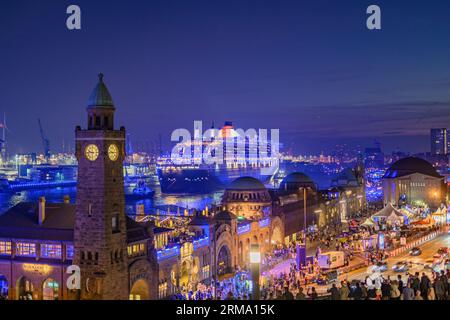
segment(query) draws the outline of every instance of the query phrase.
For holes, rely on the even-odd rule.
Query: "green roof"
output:
[[[106,86],[103,81],[103,75],[101,72],[98,76],[99,80],[96,86],[89,97],[88,104],[89,107],[114,107],[114,104],[110,94]]]

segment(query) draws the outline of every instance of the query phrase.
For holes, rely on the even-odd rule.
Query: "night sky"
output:
[[[433,127],[450,127],[450,0],[417,1],[297,0],[293,1],[201,0],[70,1],[2,0],[0,10],[0,112],[5,112],[10,130],[9,139],[10,152],[43,152],[36,119],[41,118],[54,151],[62,150],[63,141],[73,147],[74,129],[77,124],[86,125],[85,109],[89,95],[96,83],[98,73],[103,72],[117,109],[116,126],[125,125],[135,144],[157,141],[159,132],[168,147],[172,130],[183,127],[192,130],[194,120],[203,120],[208,127],[214,120],[217,126],[227,120],[242,128],[279,128],[282,142],[296,152],[309,153],[328,152],[337,142],[370,147],[377,138],[387,152],[398,148],[410,152],[429,151],[429,129]],[[82,31],[69,31],[66,27],[66,7],[71,4],[80,5],[82,12]],[[369,31],[366,27],[366,8],[371,4],[378,4],[382,10],[382,31]]]

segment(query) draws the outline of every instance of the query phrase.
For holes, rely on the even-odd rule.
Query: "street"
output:
[[[442,247],[450,247],[450,234],[444,234],[418,247],[423,251],[420,256],[410,256],[408,250],[398,256],[386,259],[388,269],[382,273],[382,276],[386,278],[389,276],[393,279],[400,275],[402,275],[403,280],[406,280],[408,273],[423,272],[430,276],[432,270],[424,269],[423,264],[437,253],[438,249]],[[356,280],[364,281],[366,277],[370,275],[367,266],[350,272],[339,275],[338,281],[347,280],[349,281]],[[267,273],[276,276],[282,273],[289,273],[289,270],[292,263],[295,263],[295,259],[287,259],[274,267]],[[391,269],[396,263],[403,261],[412,262],[412,265],[407,272],[396,272]],[[318,294],[320,295],[327,294],[327,291],[332,285],[322,285],[312,284],[307,287],[315,287]],[[362,258],[356,256],[351,263],[357,263],[362,261]]]
[[[413,263],[411,268],[409,269],[408,273],[422,272],[431,273],[430,270],[424,269],[423,265],[427,259],[432,258],[434,254],[436,254],[438,249],[442,247],[450,247],[450,234],[446,234],[440,236],[435,239],[428,242],[419,247],[422,251],[422,254],[419,256],[410,256],[407,251],[393,258],[389,258],[385,261],[388,263],[388,270],[382,273],[383,277],[391,276],[391,277],[399,275],[406,276],[406,272],[400,273],[393,271],[392,268],[397,262],[405,261],[409,261]],[[349,273],[339,276],[339,280],[343,280],[364,279],[368,275],[367,268],[362,268]]]

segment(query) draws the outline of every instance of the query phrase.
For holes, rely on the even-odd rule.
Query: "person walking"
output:
[[[298,291],[295,297],[296,300],[305,300],[306,298],[306,297],[303,291],[303,287],[300,286]]]
[[[362,300],[363,298],[363,293],[359,282],[356,282],[355,287],[355,288],[352,295],[355,301],[356,300]]]
[[[445,280],[447,283],[447,299],[450,299],[450,269],[447,269],[447,271],[445,275]]]
[[[401,296],[404,286],[404,285],[401,275],[398,275],[397,277],[397,281],[398,289],[400,293]]]
[[[400,300],[401,294],[402,294],[399,289],[399,286],[398,281],[394,280],[391,285],[391,299],[394,300]]]
[[[391,286],[388,280],[386,279],[385,279],[382,284],[381,287],[382,300],[390,300],[391,296]]]
[[[445,270],[441,270],[441,273],[440,278],[444,287],[443,301],[444,300],[446,300],[448,295],[447,293],[448,291],[448,280],[446,275],[444,271]]]
[[[337,285],[333,283],[331,288],[326,291],[330,293],[331,293],[331,300],[340,300],[340,294],[339,289],[335,286]]]
[[[417,290],[419,291],[416,291],[416,294],[414,300],[424,300],[421,294],[421,291]]]
[[[430,280],[426,274],[422,272],[422,276],[420,284],[420,290],[423,300],[426,300],[428,295],[428,289],[430,288],[431,284],[430,285]]]
[[[428,288],[427,300],[436,300],[435,290],[433,286],[430,286],[429,290]]]
[[[315,287],[311,287],[310,290],[310,292],[308,292],[308,296],[312,299],[310,300],[317,300],[318,296],[317,291],[316,293]]]
[[[288,286],[287,285],[284,289],[284,292],[282,296],[282,300],[294,300],[294,296],[293,295],[290,291]]]
[[[411,283],[408,283],[406,287],[403,290],[402,296],[403,300],[414,300],[414,292],[415,292],[413,288],[411,287]],[[418,289],[417,291],[419,291]]]
[[[445,294],[445,286],[442,279],[439,277],[437,277],[434,283],[434,289],[433,286],[430,286],[429,291],[433,290],[433,296],[435,293],[435,297],[437,297],[437,300],[444,300]]]
[[[414,290],[415,293],[417,290],[420,290],[420,283],[419,272],[416,272],[412,280],[412,284],[411,288]]]
[[[343,280],[341,283],[341,287],[339,289],[340,300],[348,300],[349,298],[350,291],[348,285]]]
[[[364,282],[362,282],[361,284],[360,282],[361,294],[362,294],[361,298],[364,300],[366,300],[368,297],[368,289]]]

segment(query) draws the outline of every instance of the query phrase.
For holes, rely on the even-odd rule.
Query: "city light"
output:
[[[409,1],[408,6],[392,1],[369,5],[363,1],[256,1],[142,1],[130,4],[123,0],[57,5],[51,1],[14,1],[0,6],[1,78],[0,113],[0,305],[4,300],[101,301],[133,301],[108,305],[107,309],[140,303],[154,318],[153,309],[163,311],[163,317],[199,316],[203,318],[247,316],[291,319],[308,315],[298,303],[282,304],[278,300],[310,300],[315,317],[329,310],[335,315],[361,316],[378,309],[380,316],[391,314],[381,302],[359,314],[348,301],[348,308],[313,306],[316,300],[370,301],[391,300],[397,305],[409,300],[450,300],[450,112],[448,99],[450,15],[450,1]],[[24,310],[65,317],[52,306],[44,312],[11,304],[17,315]],[[143,301],[166,300],[148,308]],[[284,317],[284,313],[292,307],[295,313]],[[426,310],[433,317],[436,305]],[[83,310],[75,306],[62,311]],[[397,310],[409,310],[412,304]]]

